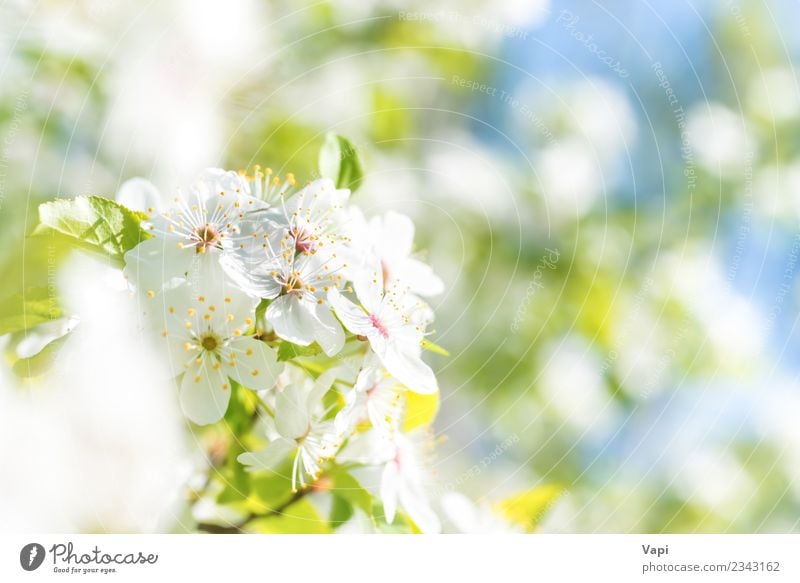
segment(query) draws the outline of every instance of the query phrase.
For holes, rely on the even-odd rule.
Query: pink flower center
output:
[[[396,447],[395,454],[393,461],[399,469],[402,465],[404,455],[403,457],[401,454],[401,449],[400,447]]]
[[[379,332],[384,339],[389,339],[389,332],[385,325],[381,322],[375,314],[369,314],[369,319],[374,328]]]
[[[316,252],[316,248],[314,240],[315,239],[310,232],[303,228],[294,227],[292,230],[292,235],[294,238],[296,251],[307,254]]]

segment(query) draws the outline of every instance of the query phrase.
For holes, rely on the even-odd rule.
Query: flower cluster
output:
[[[399,509],[424,532],[440,529],[425,490],[428,437],[424,430],[405,431],[403,422],[408,392],[431,396],[438,391],[436,376],[422,358],[423,342],[433,315],[425,299],[443,292],[443,282],[413,254],[414,225],[408,217],[392,212],[368,220],[350,201],[350,192],[324,177],[301,187],[291,174],[282,179],[257,167],[250,173],[208,169],[187,189],[167,198],[141,178],[126,184],[117,200],[146,215],[141,226],[151,236],[125,254],[125,278],[141,296],[145,320],[162,341],[185,415],[201,426],[222,420],[236,391],[251,390],[258,404],[264,447],[240,454],[237,460],[252,472],[290,467],[292,490],[303,490],[319,478],[329,460],[378,472],[378,491],[389,524]]]

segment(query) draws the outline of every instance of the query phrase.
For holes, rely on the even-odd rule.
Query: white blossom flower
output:
[[[426,441],[415,440],[403,434],[397,433],[393,439],[394,454],[384,467],[381,482],[381,497],[387,522],[392,523],[398,506],[402,507],[411,520],[425,533],[439,532],[441,528],[440,521],[431,508],[425,487],[425,468],[423,460],[425,453],[422,449],[431,445]]]
[[[247,216],[243,223],[250,235],[249,239],[245,238],[236,254],[236,263],[239,268],[239,281],[245,291],[257,297],[268,298],[276,296],[275,285],[270,280],[272,260],[283,255],[287,261],[293,256],[323,255],[327,263],[336,263],[337,268],[341,268],[343,261],[334,256],[350,238],[340,226],[346,218],[343,208],[349,197],[350,190],[336,188],[330,179],[318,179],[289,197],[283,184],[291,186],[294,180],[276,186],[279,190],[277,195],[269,191],[267,185],[261,185],[260,171],[249,179],[247,190],[267,199],[271,204]]]
[[[280,295],[274,299],[267,309],[265,316],[278,336],[299,345],[308,345],[316,341],[327,355],[332,356],[338,353],[344,345],[345,336],[341,326],[335,319],[325,298],[327,292],[342,283],[340,275],[331,272],[327,269],[327,264],[310,255],[304,255],[280,262],[275,271],[275,281],[281,285]]]
[[[355,463],[376,467],[380,472],[378,490],[383,504],[386,521],[390,524],[394,521],[398,508],[402,509],[423,533],[435,533],[441,531],[441,524],[436,513],[432,510],[428,494],[429,480],[429,456],[432,444],[429,434],[422,429],[406,434],[395,432],[390,440],[374,428],[353,437],[338,457],[340,462],[351,461]],[[375,487],[368,474],[361,480],[365,487]]]
[[[388,438],[396,431],[402,411],[402,394],[405,389],[395,379],[388,375],[373,353],[369,353],[353,387],[345,396],[345,405],[336,417],[337,430],[342,434],[350,433],[360,422],[369,421],[376,430]]]
[[[331,179],[323,178],[314,181],[289,198],[282,197],[283,202],[270,213],[275,223],[286,228],[294,241],[296,251],[313,253],[325,251],[329,248],[345,243],[348,239],[341,227],[344,206],[350,197],[349,189],[337,189]]]
[[[161,334],[167,342],[173,375],[183,375],[180,387],[180,401],[186,415],[195,423],[208,424],[220,420],[227,409],[231,391],[230,377],[245,387],[258,390],[270,388],[274,384],[281,367],[274,351],[267,344],[248,335],[254,325],[252,300],[235,290],[226,290],[226,295],[206,295],[193,291],[189,286],[183,285],[159,295],[151,295],[151,314],[161,315],[163,320]]]
[[[292,491],[306,487],[305,475],[316,481],[321,471],[321,464],[336,453],[342,441],[335,429],[333,421],[323,419],[325,413],[322,409],[321,398],[330,386],[330,381],[321,378],[317,383],[294,383],[285,387],[276,394],[274,424],[277,435],[264,449],[256,452],[246,452],[238,456],[238,461],[246,466],[249,471],[266,470],[273,470],[294,451],[295,453],[292,469]]]
[[[408,287],[411,293],[427,297],[437,295],[444,291],[444,284],[431,267],[413,256],[414,225],[410,218],[394,211],[390,211],[381,216],[374,217],[367,222],[359,209],[353,208],[350,212],[350,220],[348,225],[353,241],[351,247],[357,255],[364,257],[367,265],[376,262],[380,266],[384,287],[388,289],[393,284],[401,282]]]
[[[226,262],[221,260],[235,250],[240,250],[253,234],[242,230],[242,223],[249,212],[266,207],[264,203],[246,194],[247,186],[238,174],[217,169],[207,169],[185,196],[179,192],[173,199],[174,206],[142,224],[152,237],[125,254],[126,274],[143,292],[157,292],[163,288],[172,287],[184,280],[199,278],[207,285],[221,281]],[[156,207],[146,209],[152,214]],[[150,195],[142,194],[143,199]]]
[[[413,322],[404,307],[405,290],[399,289],[398,285],[394,284],[384,292],[381,275],[374,270],[369,277],[358,279],[353,282],[361,306],[356,305],[341,294],[335,287],[329,291],[328,297],[337,315],[344,325],[354,334],[366,337],[369,341],[371,347],[389,373],[411,390],[423,394],[429,394],[437,391],[438,387],[434,372],[421,360],[421,345],[424,335],[423,325]]]
[[[348,190],[337,190],[329,179],[321,179],[312,183],[278,206],[254,213],[247,220],[249,231],[254,233],[226,263],[234,280],[245,291],[253,297],[273,300],[264,315],[279,337],[304,347],[316,341],[328,356],[336,355],[343,347],[345,339],[343,330],[332,314],[326,300],[327,291],[344,283],[340,271],[346,265],[336,252],[346,240],[345,236],[337,234],[335,217],[350,194]]]

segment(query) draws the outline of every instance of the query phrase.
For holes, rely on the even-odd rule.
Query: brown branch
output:
[[[301,491],[295,492],[292,497],[282,504],[269,510],[265,514],[250,513],[239,525],[220,525],[209,523],[197,523],[197,531],[213,534],[246,534],[245,526],[251,521],[258,518],[264,518],[281,515],[290,506],[304,497],[311,492],[312,488],[308,488]]]

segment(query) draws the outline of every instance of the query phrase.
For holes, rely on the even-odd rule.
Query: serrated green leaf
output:
[[[497,510],[510,521],[520,526],[529,532],[534,531],[545,515],[563,493],[563,487],[556,485],[545,485],[520,493],[501,502],[497,505]]]
[[[141,222],[147,217],[143,214],[133,211],[109,199],[98,196],[83,196],[72,199],[61,199],[39,205],[39,217],[40,223],[34,234],[41,234],[52,230],[67,236],[78,246],[104,255],[121,264],[125,253],[150,236],[141,226]]]
[[[282,341],[278,348],[277,360],[281,362],[300,357],[310,357],[321,353],[322,351],[321,347],[315,342],[307,346],[302,346],[286,341]]]
[[[52,321],[61,317],[63,313],[58,304],[57,300],[48,288],[30,288],[22,294],[16,294],[3,300],[0,304],[0,335],[29,329],[39,324]]]
[[[363,164],[356,148],[350,141],[339,135],[332,133],[328,133],[319,154],[319,171],[322,176],[332,179],[338,188],[347,188],[354,192],[358,189],[363,179],[364,173]]]
[[[249,532],[272,534],[326,534],[332,532],[329,523],[320,516],[310,499],[304,498],[290,505],[279,514],[255,519],[248,523],[247,528]]]
[[[451,353],[444,348],[426,339],[422,339],[422,348],[429,351],[440,355],[449,357]]]
[[[408,432],[416,428],[430,425],[434,420],[438,412],[440,404],[439,393],[427,394],[420,394],[409,391],[406,392],[406,408],[402,428],[404,432]]]

